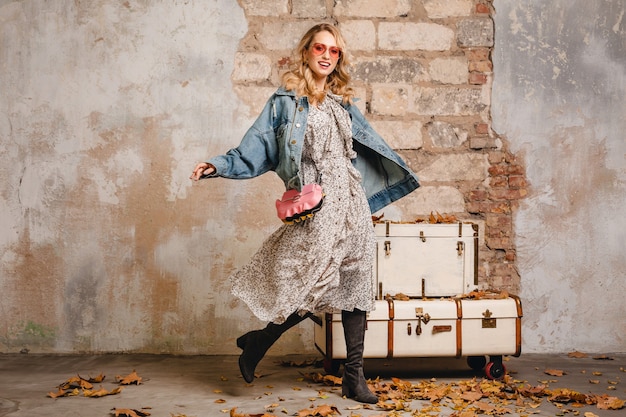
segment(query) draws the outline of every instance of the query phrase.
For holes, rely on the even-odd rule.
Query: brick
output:
[[[232,76],[233,80],[238,81],[257,81],[268,80],[271,75],[272,67],[270,58],[263,54],[251,53],[237,53],[235,56],[235,61]]]
[[[490,179],[490,186],[496,188],[508,187],[508,177],[506,176],[492,176]]]
[[[506,202],[499,202],[483,201],[481,202],[474,202],[468,203],[466,207],[467,211],[471,214],[479,214],[483,215],[487,213],[500,214],[510,214],[511,212],[510,205]]]
[[[457,26],[457,42],[460,47],[492,47],[494,40],[494,32],[493,21],[489,18],[468,18],[459,22]]]
[[[468,68],[470,72],[492,72],[493,68],[493,64],[489,61],[473,61],[469,62]]]
[[[418,176],[424,181],[450,182],[457,181],[482,181],[487,178],[487,162],[486,155],[462,153],[463,154],[444,154],[440,155],[430,164],[424,167],[417,172]]]
[[[365,58],[356,60],[353,64],[354,69],[350,72],[354,79],[371,83],[415,83],[429,79],[425,69],[421,62],[413,58],[391,57],[376,57],[372,58]]]
[[[423,0],[423,4],[429,18],[434,19],[441,18],[465,16],[470,16],[474,2],[473,0]]]
[[[478,123],[474,125],[474,129],[476,134],[488,134],[490,130],[489,129],[489,125],[486,123]]]
[[[511,207],[509,202],[505,201],[500,201],[502,202],[491,202],[487,204],[483,213],[506,214],[510,214],[511,212]]]
[[[428,132],[433,146],[440,148],[453,148],[462,145],[467,139],[468,135],[465,131],[446,122],[435,121],[430,124],[428,128]]]
[[[477,114],[483,111],[487,106],[483,101],[483,95],[481,89],[474,89],[450,87],[419,87],[414,91],[411,110],[420,115],[453,115],[460,116]]]
[[[511,238],[507,237],[493,238],[486,236],[485,241],[486,245],[491,249],[505,249],[513,247]],[[499,268],[503,264],[495,264]]]
[[[469,143],[469,147],[474,150],[487,149],[497,149],[501,147],[503,142],[498,138],[494,138],[486,136],[480,136],[476,137],[471,137]]]
[[[263,24],[257,36],[258,41],[266,48],[270,50],[281,50],[290,51],[294,49],[297,45],[301,36],[312,26],[310,21],[305,21],[285,22],[277,19],[277,22],[267,23]]]
[[[387,50],[403,50],[446,51],[451,49],[454,38],[454,31],[446,26],[432,23],[413,23],[391,22],[381,22],[378,28],[379,48]]]
[[[490,8],[487,5],[480,3],[476,5],[476,9],[475,9],[477,14],[490,14],[491,12]]]
[[[240,4],[248,16],[275,16],[288,13],[288,0],[240,0]]]
[[[506,156],[504,152],[500,151],[495,151],[497,152],[490,152],[489,157],[489,162],[493,165],[495,166],[505,162]]]
[[[494,200],[517,200],[523,198],[527,195],[527,189],[491,189],[490,192],[490,197]]]
[[[292,0],[292,15],[297,17],[304,18],[315,18],[322,19],[327,16],[326,5],[325,0]]]
[[[469,83],[473,85],[479,85],[486,84],[487,82],[487,75],[483,73],[473,72],[469,74]]]
[[[422,129],[422,123],[418,121],[371,121],[371,123],[374,128],[386,141],[393,149],[419,149],[423,146]]]
[[[382,2],[379,0],[336,0],[333,11],[333,15],[340,17],[360,17],[383,18],[388,18],[405,16],[411,11],[411,0],[387,0]]]
[[[374,114],[394,116],[402,116],[406,114],[406,110],[409,106],[410,87],[408,85],[400,84],[372,84],[372,93],[371,110]]]
[[[488,191],[484,190],[473,190],[469,192],[468,196],[468,200],[473,202],[480,201],[484,201],[488,199]]]
[[[488,169],[488,171],[491,176],[508,175],[508,166],[504,164],[500,164],[496,165],[491,165]]]
[[[485,221],[486,226],[490,228],[512,228],[512,220],[510,216],[502,215],[487,215]]]
[[[468,60],[464,57],[452,57],[450,58],[436,58],[431,61],[429,67],[429,73],[432,81],[444,84],[465,84],[468,80]]]
[[[510,175],[523,175],[526,173],[525,172],[524,168],[520,165],[509,165],[507,169],[507,173]]]
[[[469,48],[464,51],[469,61],[490,61],[490,53],[491,53],[489,48]]]
[[[519,175],[512,175],[510,176],[509,177],[509,186],[512,188],[525,188],[527,185],[526,179],[523,176]]]
[[[350,20],[341,23],[340,28],[348,46],[349,46],[350,50],[357,51],[373,51],[376,47],[376,30],[373,22],[369,20]]]

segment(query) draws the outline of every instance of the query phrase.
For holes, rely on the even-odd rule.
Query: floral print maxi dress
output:
[[[301,174],[305,185],[319,180],[326,195],[322,209],[312,218],[300,223],[282,226],[267,239],[248,264],[232,275],[232,293],[243,300],[259,319],[281,324],[291,313],[351,311],[355,308],[370,312],[374,307],[374,291],[372,279],[373,258],[375,253],[375,241],[370,211],[361,182],[361,177],[350,161],[357,156],[352,147],[351,121],[348,112],[339,104],[340,96],[329,95],[318,107],[311,106],[308,117],[301,167]]]

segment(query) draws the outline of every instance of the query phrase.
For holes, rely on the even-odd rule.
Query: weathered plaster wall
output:
[[[492,102],[493,128],[510,142],[512,152],[524,154],[529,184],[529,197],[523,201],[515,218],[515,226],[522,297],[525,303],[524,333],[525,351],[533,352],[583,350],[597,352],[626,351],[626,258],[623,251],[626,238],[626,218],[624,210],[626,199],[626,48],[626,4],[621,0],[498,1],[495,5],[496,44],[493,52],[494,78]]]
[[[228,291],[220,277],[265,233],[264,226],[234,234],[237,221],[243,214],[235,204],[224,217],[213,207],[227,198],[221,182],[192,193],[188,176],[197,159],[234,145],[252,119],[232,92],[231,74],[237,46],[247,27],[242,9],[233,0],[183,2],[54,1],[30,0],[2,3],[0,10],[1,121],[0,184],[0,249],[0,350],[67,351],[118,351],[229,352],[216,335],[228,334],[236,322],[245,322],[248,314],[240,308],[221,314]],[[250,184],[230,193],[230,198],[253,188]],[[222,257],[236,244],[235,256]]]

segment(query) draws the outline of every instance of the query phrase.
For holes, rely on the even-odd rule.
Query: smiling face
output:
[[[318,89],[324,90],[327,78],[335,69],[340,58],[341,53],[337,45],[335,37],[329,31],[322,31],[315,34],[310,43],[306,53],[306,61],[314,76]]]

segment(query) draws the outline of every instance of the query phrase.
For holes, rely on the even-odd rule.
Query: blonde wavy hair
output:
[[[353,89],[348,86],[351,78],[348,72],[349,62],[346,55],[345,42],[343,37],[339,29],[332,25],[327,23],[320,23],[309,29],[303,36],[294,52],[294,57],[292,68],[282,75],[282,83],[285,89],[295,91],[296,95],[301,96],[306,96],[314,103],[318,103],[324,100],[325,92],[317,89],[313,74],[306,60],[307,51],[310,46],[315,35],[320,32],[327,31],[333,35],[339,48],[342,52],[335,69],[327,78],[327,84],[328,88],[332,93],[343,96],[343,102],[351,104],[354,93]]]

